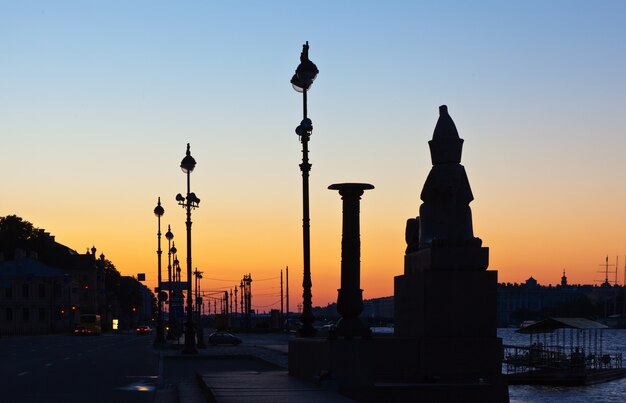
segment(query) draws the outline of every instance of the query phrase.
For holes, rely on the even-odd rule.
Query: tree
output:
[[[115,302],[119,307],[122,312],[130,312],[133,307],[137,307],[141,305],[141,293],[140,289],[141,285],[136,279],[128,276],[122,276],[111,261],[105,258],[104,263],[105,284],[107,300],[111,302]]]
[[[113,263],[110,260],[106,259],[104,261],[104,265],[105,283],[107,290],[115,285],[119,285],[121,275]]]
[[[0,217],[0,251],[6,260],[14,260],[16,249],[20,249],[26,252],[37,249],[39,230],[33,226],[33,224],[15,215],[9,215],[4,217]]]

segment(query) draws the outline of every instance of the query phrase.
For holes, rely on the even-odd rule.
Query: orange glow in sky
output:
[[[308,112],[314,127],[310,143],[311,263],[314,306],[336,301],[341,257],[341,199],[328,185],[343,182],[366,182],[375,185],[361,200],[361,285],[365,299],[393,295],[393,277],[403,272],[405,220],[418,214],[420,192],[431,166],[428,146],[438,115],[438,106],[446,103],[464,142],[463,159],[475,199],[471,204],[475,233],[490,250],[490,269],[498,270],[500,282],[522,282],[532,276],[542,284],[557,284],[564,269],[571,283],[592,283],[605,277],[599,272],[607,254],[612,265],[619,255],[618,279],[621,284],[626,257],[625,127],[626,59],[621,41],[626,37],[626,5],[536,1],[501,4],[480,1],[463,4],[432,2],[318,4],[309,12],[307,25],[292,17],[292,7],[279,1],[251,2],[244,7],[228,4],[112,1],[105,4],[39,4],[29,7],[16,1],[1,5],[0,124],[1,216],[15,214],[52,233],[58,241],[82,253],[94,244],[124,275],[146,274],[149,288],[157,286],[157,220],[152,212],[159,196],[163,205],[162,234],[171,224],[182,267],[186,269],[185,213],[173,197],[186,191],[185,175],[178,168],[188,142],[197,165],[191,177],[191,188],[202,201],[193,213],[192,266],[204,272],[203,289],[222,290],[238,285],[244,274],[252,274],[253,307],[261,311],[280,307],[280,270],[289,267],[291,311],[301,302],[302,264],[301,146],[294,131],[302,118],[302,98],[289,84],[304,42],[310,41],[310,57],[321,70],[308,95]]]

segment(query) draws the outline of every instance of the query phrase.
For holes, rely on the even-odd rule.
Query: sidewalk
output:
[[[351,402],[353,401],[331,391],[326,390],[320,386],[289,376],[286,370],[279,371],[255,372],[229,372],[215,373],[201,376],[202,381],[210,391],[215,402],[222,403],[230,403],[249,402],[262,403],[266,402],[277,403],[312,403],[325,402],[334,403]]]
[[[181,379],[174,385],[165,385],[162,378],[161,383],[155,394],[155,403],[191,403],[210,402],[225,403],[248,402],[252,401],[256,403],[271,402],[349,402],[353,401],[333,392],[325,389],[319,385],[289,376],[287,371],[288,359],[288,344],[269,344],[259,345],[243,343],[237,346],[208,346],[195,355],[183,355],[175,341],[158,350],[161,357],[161,367],[169,365],[183,365],[194,372],[195,376]]]

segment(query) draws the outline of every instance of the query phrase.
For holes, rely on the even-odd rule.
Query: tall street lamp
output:
[[[240,298],[241,318],[241,328],[243,329],[245,324],[245,320],[244,316],[245,312],[244,307],[244,287],[243,280],[241,280],[239,285],[240,291]]]
[[[190,173],[194,170],[196,163],[195,159],[190,155],[190,145],[188,142],[187,146],[186,155],[181,162],[180,167],[187,177],[187,193],[185,198],[180,193],[176,195],[176,200],[186,211],[187,258],[187,311],[184,346],[182,352],[184,354],[197,354],[195,339],[196,333],[193,321],[192,275],[191,235],[191,229],[192,225],[191,216],[191,210],[198,207],[200,200],[195,194],[190,191]]]
[[[200,287],[199,281],[203,278],[202,276],[203,272],[197,270],[197,268],[194,272],[195,280],[195,293],[197,316],[198,320],[197,333],[197,344],[198,348],[205,348],[206,346],[204,342],[203,330],[202,325],[202,317],[201,312],[202,298],[199,291],[200,291],[199,287]]]
[[[175,246],[175,242],[172,242],[172,253],[173,259],[172,274],[173,278],[172,293],[172,302],[170,302],[170,310],[172,306],[174,306],[173,325],[173,329],[174,338],[179,338],[183,328],[182,323],[184,316],[183,308],[184,304],[183,294],[182,293],[180,283],[180,270],[179,261],[177,258],[177,249]]]
[[[158,230],[157,234],[158,244],[157,254],[158,260],[158,293],[157,297],[158,305],[157,334],[154,343],[157,344],[162,344],[165,342],[163,328],[162,286],[161,259],[162,252],[161,247],[161,231],[160,222],[161,218],[164,214],[164,209],[161,205],[159,196],[157,205],[154,209],[154,213],[157,217],[158,225]],[[95,247],[94,249],[94,255],[95,253]]]
[[[172,270],[171,259],[173,251],[172,244],[172,240],[174,237],[169,224],[168,226],[168,230],[165,235],[165,236],[168,241],[168,298],[169,302],[168,319],[168,329],[166,338],[169,340],[173,340],[175,338],[174,335],[172,317]]]
[[[300,337],[311,337],[315,335],[316,331],[313,325],[315,318],[312,312],[312,296],[311,289],[312,285],[310,269],[310,230],[309,207],[309,174],[311,167],[308,158],[308,142],[313,129],[312,122],[307,116],[307,92],[319,72],[315,64],[309,60],[308,53],[309,48],[308,41],[304,44],[300,58],[300,62],[291,80],[291,84],[296,91],[303,93],[303,119],[300,124],[295,130],[299,137],[302,144],[302,150],[303,158],[300,167],[302,173],[303,183],[303,309],[300,319],[303,325],[299,331]]]

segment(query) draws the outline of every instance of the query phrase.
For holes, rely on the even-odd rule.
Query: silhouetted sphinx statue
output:
[[[404,274],[394,277],[394,336],[411,342],[395,345],[400,339],[390,341],[388,347],[397,379],[412,380],[412,385],[405,384],[391,393],[395,393],[394,401],[414,401],[416,396],[420,396],[420,401],[448,403],[465,402],[488,402],[509,403],[508,389],[502,373],[502,341],[496,335],[497,271],[487,270],[489,263],[489,248],[482,246],[482,241],[474,236],[470,206],[473,196],[465,170],[461,163],[462,141],[445,105],[439,107],[439,117],[429,146],[433,166],[424,184],[420,197],[422,201],[418,217],[407,219],[405,235],[407,246],[404,262]]]
[[[432,163],[433,165],[422,190],[420,198],[423,202],[419,209],[420,217],[408,219],[405,235],[407,245],[406,254],[435,246],[440,247],[481,247],[482,241],[474,236],[470,203],[474,199],[464,167],[460,164],[461,160],[463,141],[459,136],[455,125],[447,110],[447,106],[443,105],[439,107],[440,115],[433,134],[433,138],[429,142]],[[478,264],[482,268],[487,268],[482,264]]]

